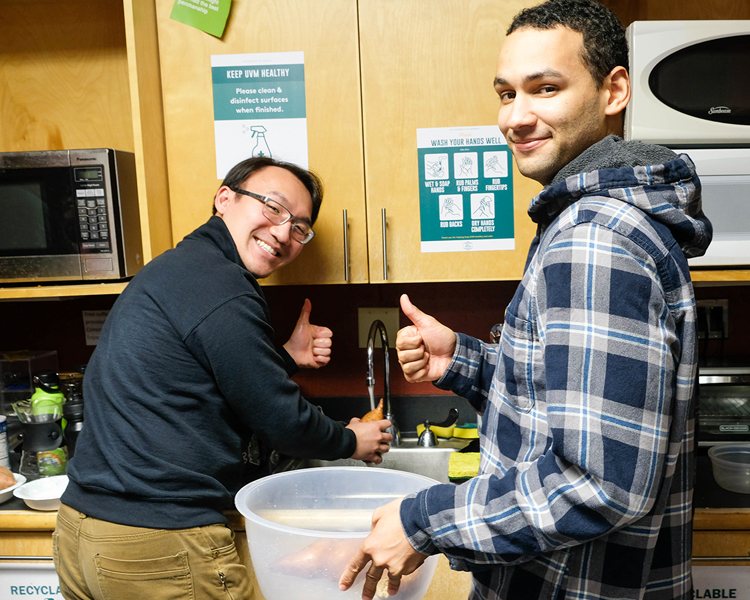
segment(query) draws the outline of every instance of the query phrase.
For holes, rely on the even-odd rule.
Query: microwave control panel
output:
[[[110,237],[110,226],[105,187],[104,167],[100,164],[83,167],[73,167],[73,188],[75,192],[79,221],[79,231],[81,239],[81,248],[83,253],[108,253],[112,252]]]

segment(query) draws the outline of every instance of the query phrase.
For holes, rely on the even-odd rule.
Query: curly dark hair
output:
[[[613,68],[621,66],[627,70],[629,66],[628,45],[624,27],[614,13],[608,8],[593,0],[548,0],[540,5],[524,9],[517,14],[506,33],[510,35],[515,30],[527,27],[537,29],[550,29],[560,26],[567,27],[582,34],[583,38],[582,59],[599,89]]]
[[[297,177],[309,192],[312,200],[312,208],[311,223],[314,224],[318,216],[323,196],[323,185],[321,179],[314,173],[297,165],[267,157],[253,157],[239,163],[230,169],[221,185],[233,189],[241,186],[250,175],[264,168],[273,166],[285,169]],[[217,212],[214,204],[212,211],[213,216]]]

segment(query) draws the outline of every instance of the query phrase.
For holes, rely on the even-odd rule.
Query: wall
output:
[[[703,19],[714,20],[724,19],[733,20],[750,19],[750,3],[745,0],[599,0],[615,12],[625,27],[635,20],[699,20]]]
[[[396,307],[400,293],[408,292],[415,303],[451,327],[485,339],[491,326],[502,319],[502,310],[512,296],[515,286],[512,282],[478,282],[459,284],[292,286],[266,289],[280,343],[288,337],[304,298],[309,297],[313,303],[313,321],[334,328],[334,361],[323,370],[301,373],[295,377],[309,396],[361,395],[365,394],[366,351],[357,347],[357,307],[375,306]],[[20,349],[57,349],[62,371],[89,360],[93,347],[85,345],[81,311],[109,309],[116,299],[113,295],[51,301],[0,302],[0,351]],[[634,20],[659,19],[750,19],[750,2],[742,0],[602,0],[603,4],[610,6],[626,26]],[[730,338],[724,342],[712,341],[700,346],[703,357],[735,356],[750,362],[750,348],[744,341],[750,333],[750,294],[747,287],[697,288],[696,297],[707,299],[729,298]],[[436,390],[429,384],[409,385],[403,380],[394,356],[392,362],[393,394],[433,394]],[[119,77],[124,71],[124,58],[122,68],[113,70]]]
[[[516,282],[476,282],[456,284],[430,284],[326,286],[286,286],[265,288],[279,345],[288,339],[305,298],[312,301],[312,323],[330,326],[334,333],[333,359],[329,365],[319,370],[302,371],[294,377],[308,397],[366,396],[366,350],[358,348],[357,307],[397,307],[400,294],[407,293],[416,305],[453,329],[487,340],[490,328],[502,319],[503,311],[515,291]],[[27,349],[32,350],[58,350],[61,371],[66,371],[89,360],[93,347],[85,345],[82,317],[82,310],[107,310],[114,304],[116,296],[100,296],[52,301],[0,302],[0,351]],[[721,358],[734,357],[750,364],[750,346],[746,343],[750,332],[750,287],[744,286],[696,287],[697,299],[729,299],[730,338],[724,341],[712,340],[701,344],[701,357]],[[402,375],[393,350],[390,354],[392,395],[429,395],[441,392],[429,384],[407,384]],[[376,394],[382,392],[382,352],[375,355]],[[408,325],[405,315],[400,313],[400,326]]]

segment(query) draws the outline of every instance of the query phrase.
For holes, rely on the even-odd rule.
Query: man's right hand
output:
[[[393,436],[385,431],[392,425],[390,421],[386,419],[368,422],[363,422],[358,418],[353,418],[345,428],[353,430],[357,440],[355,452],[350,458],[378,464],[382,462],[382,454],[388,452],[390,448],[389,442],[393,440]]]
[[[396,344],[397,356],[407,381],[411,382],[434,381],[442,376],[452,360],[456,345],[455,333],[450,329],[439,322],[433,317],[424,313],[412,304],[407,295],[403,294],[400,300],[402,310],[414,325],[408,326],[400,330],[397,335]]]

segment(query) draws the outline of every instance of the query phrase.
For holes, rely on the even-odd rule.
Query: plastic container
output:
[[[57,351],[22,351],[0,351],[0,413],[8,415],[13,414],[12,405],[17,402],[29,399],[35,390],[32,382],[33,374],[42,371],[57,371],[58,367]]]
[[[360,599],[367,569],[360,573],[353,586],[346,593],[339,590],[338,581],[363,540],[369,534],[372,513],[378,507],[405,495],[440,483],[425,476],[400,471],[362,467],[327,467],[292,471],[266,477],[243,487],[235,496],[235,505],[245,519],[249,550],[260,589],[266,600],[329,600],[333,598]],[[426,592],[434,574],[438,555],[429,557],[417,571],[403,578],[396,600],[420,600]],[[388,598],[387,590],[381,584],[375,597]]]
[[[13,493],[17,498],[21,498],[29,508],[41,511],[49,511],[58,510],[61,504],[60,499],[68,483],[68,479],[67,475],[61,475],[59,476],[49,477],[28,482],[15,489]]]
[[[724,444],[712,446],[707,453],[711,459],[714,478],[721,487],[730,491],[746,494],[750,494],[750,444]]]

